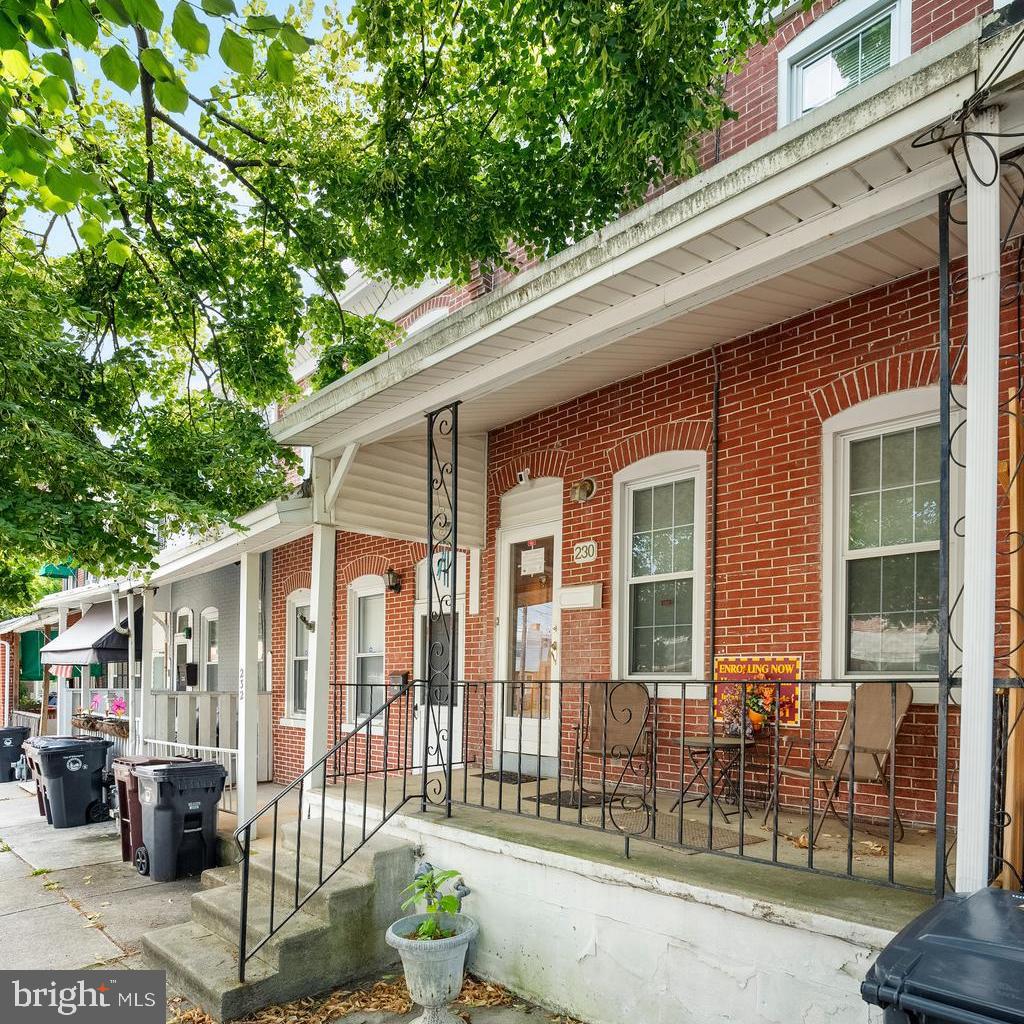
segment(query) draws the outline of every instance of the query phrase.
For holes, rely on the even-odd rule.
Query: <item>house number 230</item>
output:
[[[573,561],[577,564],[583,564],[592,562],[597,558],[598,547],[596,541],[589,540],[575,543],[573,549]]]

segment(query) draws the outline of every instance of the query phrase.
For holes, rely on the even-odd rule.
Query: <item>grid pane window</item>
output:
[[[695,528],[695,480],[691,477],[632,489],[630,499],[630,564],[628,586],[629,669],[631,673],[652,674],[691,673],[693,660]]]
[[[847,484],[847,532],[845,554],[846,607],[846,668],[855,672],[934,672],[938,664],[938,523],[939,426],[930,424],[851,441],[849,445]]]
[[[794,67],[796,90],[796,115],[799,116],[827,102],[889,67],[891,63],[895,9],[889,9],[878,17],[837,40],[826,49],[817,53]]]
[[[384,702],[384,647],[385,625],[385,598],[382,593],[358,597],[356,612],[356,639],[357,645],[355,655],[356,712],[359,717],[367,716]]]

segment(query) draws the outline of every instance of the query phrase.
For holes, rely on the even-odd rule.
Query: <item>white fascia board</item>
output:
[[[268,550],[301,535],[312,527],[312,501],[306,497],[270,503],[239,519],[240,529],[225,529],[207,540],[163,555],[159,568],[154,571],[148,582],[154,585],[162,585],[216,569],[237,559],[242,553]]]
[[[112,590],[119,591],[127,586],[127,579],[118,578],[107,580],[103,580],[67,590],[58,591],[43,597],[37,604],[37,608],[49,608],[56,609],[64,607],[74,607],[107,598]]]
[[[626,216],[589,238],[520,275],[500,290],[367,364],[292,407],[272,429],[282,442],[302,443],[303,431],[441,362],[542,311],[670,249],[683,244],[920,131],[956,110],[974,90],[978,58],[978,20],[957,30],[818,111],[809,114]],[[333,455],[347,443],[384,437],[370,419],[318,449],[318,454]],[[402,402],[417,418],[423,407],[437,404],[437,389],[423,389],[431,397],[422,403]],[[829,215],[816,221],[822,238],[831,234]],[[724,260],[712,264],[719,279],[727,272]],[[1007,41],[999,36],[985,45],[1004,47]],[[540,357],[551,350],[547,343],[536,346]],[[650,292],[633,301],[653,301]]]

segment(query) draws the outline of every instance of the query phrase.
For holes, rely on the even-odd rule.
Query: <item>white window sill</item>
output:
[[[292,728],[300,728],[304,729],[306,726],[306,720],[305,716],[289,715],[285,715],[280,718],[278,724],[280,726]]]

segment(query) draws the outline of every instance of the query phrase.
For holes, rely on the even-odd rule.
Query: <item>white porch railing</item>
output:
[[[152,732],[145,739],[213,749],[237,749],[237,694],[230,691],[188,691],[154,690],[151,695],[153,703]]]
[[[15,709],[11,711],[11,725],[15,727],[20,726],[29,727],[29,736],[35,736],[39,734],[40,713]]]
[[[236,790],[238,749],[205,746],[162,740],[147,739],[144,744],[145,748],[144,753],[156,756],[179,756],[192,757],[207,761],[212,761],[222,765],[227,773],[224,789],[220,804],[220,809],[231,814],[237,814]]]

